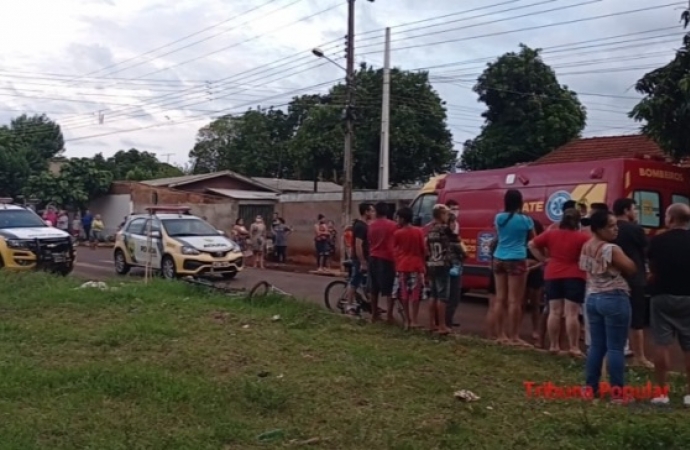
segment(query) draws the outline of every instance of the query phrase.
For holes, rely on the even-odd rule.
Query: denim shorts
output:
[[[365,279],[364,275],[361,269],[361,265],[360,261],[356,259],[352,261],[352,266],[351,270],[349,283],[352,287],[356,289],[362,286]]]

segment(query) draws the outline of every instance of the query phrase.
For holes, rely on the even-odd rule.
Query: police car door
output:
[[[155,269],[160,269],[162,256],[161,252],[162,244],[162,239],[160,222],[156,219],[149,219],[146,224],[144,230],[144,239],[143,246],[146,248],[146,252],[141,256],[145,259],[149,257],[147,253],[150,253],[151,263],[151,267]],[[141,260],[146,263],[146,259]]]
[[[131,260],[137,265],[143,265],[147,259],[142,259],[143,253],[141,249],[144,239],[144,228],[146,220],[142,218],[138,218],[131,221],[126,227],[124,235],[126,249]]]

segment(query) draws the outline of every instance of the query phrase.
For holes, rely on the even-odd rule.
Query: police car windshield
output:
[[[20,209],[4,209],[0,208],[0,229],[13,228],[26,228],[47,227],[47,225],[38,215],[31,211]]]
[[[162,224],[168,236],[172,237],[195,236],[217,236],[219,235],[218,231],[202,220],[193,218],[181,218],[177,219],[166,219],[162,220]]]

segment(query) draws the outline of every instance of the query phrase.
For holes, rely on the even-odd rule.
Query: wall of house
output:
[[[110,195],[97,200],[93,203],[95,207],[99,201],[101,205],[115,205],[111,197],[120,198],[128,198],[132,206],[132,213],[144,213],[147,208],[155,204],[162,205],[180,205],[189,206],[192,214],[206,218],[215,227],[229,232],[238,216],[238,202],[228,198],[166,188],[154,187],[139,183],[112,183]],[[99,210],[93,209],[97,213],[105,214],[105,206]],[[123,219],[121,215],[115,226]],[[108,214],[117,214],[113,212]]]
[[[333,220],[339,233],[339,241],[342,234],[342,193],[302,193],[298,194],[284,194],[280,196],[280,202],[275,209],[293,230],[293,232],[288,239],[288,255],[291,260],[298,263],[314,264],[314,253],[313,226],[319,214],[323,214],[328,220]],[[389,203],[396,209],[410,203],[417,196],[418,189],[403,189],[399,190],[375,191],[353,191],[353,200],[352,211],[355,218],[358,214],[358,207],[360,203],[365,202],[374,203],[382,201]]]
[[[92,201],[89,206],[90,211],[94,214],[100,214],[106,227],[105,234],[110,235],[115,233],[118,227],[125,217],[129,215],[133,209],[133,205],[129,194],[114,194],[101,197]]]

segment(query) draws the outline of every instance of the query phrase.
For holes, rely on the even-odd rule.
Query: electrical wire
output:
[[[76,81],[105,71],[152,54],[158,51],[169,47],[210,30],[228,23],[278,1],[279,0],[270,0],[262,4],[230,18],[178,39],[164,45],[111,65],[105,67],[78,77],[69,81]],[[172,52],[157,56],[156,58],[179,51],[207,40],[205,39],[194,44],[188,45]],[[283,7],[268,14],[269,15],[297,3],[302,0],[297,0]],[[229,32],[238,27],[233,27],[215,35],[213,37]],[[137,65],[109,73],[111,75],[136,66]],[[253,21],[247,21],[238,26],[243,26]],[[266,18],[263,16],[253,20]]]
[[[677,6],[683,2],[674,2],[667,4],[631,10],[605,14],[570,20],[551,23],[511,30],[509,30],[459,38],[450,39],[442,41],[424,43],[401,47],[396,47],[392,46],[391,52],[424,47],[441,45],[442,44],[460,42],[488,37],[492,37],[521,32],[538,30],[558,26],[562,26],[608,18],[621,16],[662,9],[672,6]],[[375,54],[382,53],[384,50],[359,53],[360,56],[371,54]],[[419,35],[414,38],[423,37],[427,35]],[[442,32],[454,31],[450,29]],[[391,43],[396,42],[391,39]],[[439,34],[438,32],[433,34]]]
[[[592,20],[598,18],[616,16],[624,14],[628,14],[634,12],[646,11],[646,10],[662,8],[669,5],[662,5],[664,6],[659,6],[651,8],[644,8],[636,10],[616,13],[602,16],[597,16],[594,18],[589,18],[579,19],[576,21],[569,21],[566,23],[572,23],[581,21],[586,20]],[[147,105],[134,105],[134,107],[141,108]],[[509,32],[523,31],[526,29],[522,29],[520,30],[514,30]],[[541,26],[540,28],[547,27],[545,26]],[[549,24],[551,25],[546,26],[553,26],[553,24]],[[534,29],[532,26],[530,29]],[[132,106],[131,104],[126,106]],[[433,43],[429,45],[434,45]],[[590,94],[593,95],[595,94]],[[596,94],[599,95],[601,94]],[[607,96],[610,97],[612,96]]]

